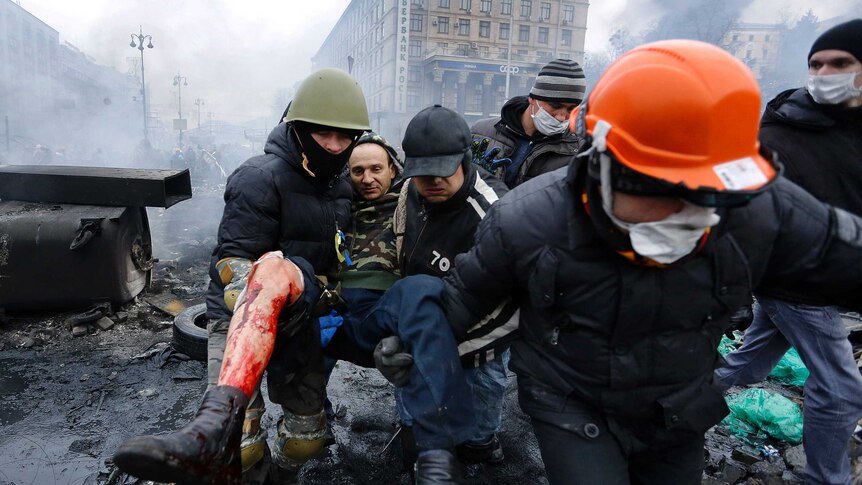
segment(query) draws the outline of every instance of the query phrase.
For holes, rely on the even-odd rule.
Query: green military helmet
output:
[[[325,68],[314,72],[302,82],[295,95],[284,118],[284,122],[300,121],[342,129],[367,131],[371,130],[365,97],[357,81],[344,71],[333,68]]]

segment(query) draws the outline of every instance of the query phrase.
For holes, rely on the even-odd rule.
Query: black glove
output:
[[[376,346],[373,354],[375,366],[388,381],[397,387],[404,387],[409,381],[409,377],[413,362],[413,358],[411,354],[405,352],[400,338],[396,336],[391,336],[383,339]]]
[[[730,325],[725,332],[725,335],[730,339],[734,339],[734,331],[744,332],[751,324],[754,318],[752,306],[751,304],[747,304],[736,310],[729,318]]]
[[[498,168],[507,166],[511,163],[511,159],[507,158],[496,159],[496,157],[501,151],[501,147],[494,147],[489,150],[487,148],[490,142],[490,138],[483,138],[480,140],[475,138],[471,145],[472,162],[493,174]]]

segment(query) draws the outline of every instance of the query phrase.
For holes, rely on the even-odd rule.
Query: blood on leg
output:
[[[275,346],[278,317],[285,305],[292,305],[303,292],[303,276],[298,267],[289,260],[284,259],[279,251],[266,254],[255,263],[249,275],[244,297],[237,304],[229,328],[223,363],[218,383],[239,388],[250,398],[262,376]]]

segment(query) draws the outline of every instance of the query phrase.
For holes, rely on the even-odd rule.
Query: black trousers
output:
[[[522,410],[531,417],[534,432],[538,441],[547,476],[551,485],[606,485],[651,484],[700,485],[704,460],[704,440],[703,435],[667,448],[655,449],[647,447],[630,431],[603,413],[569,397],[552,394],[529,380],[519,378],[519,400]]]

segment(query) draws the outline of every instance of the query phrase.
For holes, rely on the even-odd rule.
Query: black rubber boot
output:
[[[506,460],[499,440],[495,434],[488,442],[481,444],[463,443],[457,446],[457,452],[458,456],[464,463],[473,464],[485,463],[495,466],[501,465]]]
[[[114,462],[122,471],[139,478],[159,482],[173,482],[179,484],[197,484],[206,483],[222,485],[233,485],[241,483],[242,474],[240,446],[244,416],[248,400],[245,394],[237,388],[229,386],[217,386],[207,392],[199,409],[192,421],[180,430],[172,434],[157,436],[138,436],[126,440],[114,454]]]
[[[462,479],[461,466],[453,453],[447,450],[440,449],[419,452],[415,467],[415,475],[416,485],[448,485],[460,483]]]

